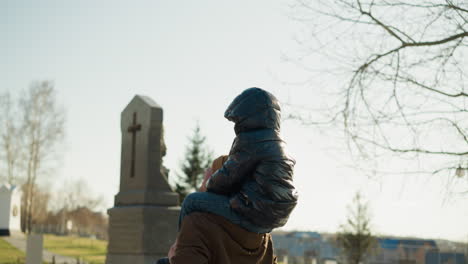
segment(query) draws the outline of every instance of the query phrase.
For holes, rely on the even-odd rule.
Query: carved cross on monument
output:
[[[120,176],[120,189],[119,193],[116,197],[116,205],[148,204],[155,205],[178,205],[177,194],[172,192],[163,171],[162,158],[163,152],[165,147],[163,143],[163,109],[158,105],[149,97],[136,95],[122,112],[121,117],[122,147]]]
[[[131,164],[130,177],[134,177],[135,165],[135,157],[136,133],[141,130],[141,124],[137,124],[137,114],[135,111],[133,114],[133,123],[132,125],[128,127],[128,132],[131,133],[132,133],[132,143],[131,160]]]

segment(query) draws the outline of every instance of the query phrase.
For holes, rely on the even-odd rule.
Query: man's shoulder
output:
[[[187,223],[192,225],[196,225],[203,229],[222,228],[222,226],[227,225],[233,224],[223,217],[215,214],[204,212],[193,212],[188,215],[184,217],[183,224]]]
[[[194,212],[184,217],[181,231],[178,236],[183,236],[182,244],[187,245],[196,245],[197,248],[207,248],[209,252],[202,253],[210,255],[211,263],[229,263],[225,261],[231,259],[230,263],[273,263],[273,259],[272,242],[270,234],[259,234],[250,232],[230,222],[223,217],[213,214],[201,212]],[[191,243],[186,243],[188,241]]]
[[[186,216],[185,215],[182,225],[189,225],[197,228],[204,231],[204,232],[209,231],[209,232],[204,234],[208,234],[212,232],[219,232],[219,228],[220,229],[229,222],[229,221],[222,217],[214,214],[203,212],[193,212]]]
[[[214,214],[202,212],[194,212],[185,217],[183,221],[187,220],[194,228],[198,228],[205,231],[204,234],[206,236],[223,236],[233,240],[241,244],[250,244],[250,242],[257,244],[264,239],[265,234],[260,234],[251,232],[245,229],[240,226],[233,223],[221,216]]]
[[[202,212],[193,212],[188,215],[185,216],[183,222],[199,223],[204,222],[213,222],[212,216],[213,214]]]

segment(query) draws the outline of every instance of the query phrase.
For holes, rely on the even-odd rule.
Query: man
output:
[[[261,234],[247,231],[238,225],[232,223],[223,217],[213,214],[201,212],[193,212],[185,217],[182,222],[176,241],[169,251],[168,258],[160,259],[157,264],[186,264],[184,263],[196,264],[277,264],[276,259],[273,254],[273,243],[270,233]],[[228,156],[221,156],[214,161],[212,168],[207,170],[200,191],[206,191],[206,182],[212,173],[221,167]]]
[[[200,212],[194,212],[184,219],[175,244],[171,248],[168,255],[171,264],[272,264],[277,263],[276,259],[273,255],[273,245],[270,233],[261,234],[250,232],[230,222],[223,217],[212,214]]]

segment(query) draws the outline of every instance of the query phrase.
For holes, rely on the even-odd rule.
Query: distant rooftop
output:
[[[320,234],[316,232],[304,231],[299,231],[297,232],[291,232],[286,235],[287,237],[304,238],[308,238],[321,239],[321,235]]]
[[[399,246],[404,247],[414,248],[419,247],[426,245],[436,248],[437,248],[437,246],[435,240],[413,239],[405,239],[385,238],[379,238],[378,241],[382,248],[387,249],[397,249]]]

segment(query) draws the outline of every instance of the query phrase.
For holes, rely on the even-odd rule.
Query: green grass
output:
[[[2,264],[13,263],[17,263],[18,259],[22,262],[26,261],[25,260],[25,256],[23,252],[14,247],[4,240],[4,239],[0,238],[0,263]]]
[[[49,251],[60,255],[72,257],[74,258],[79,257],[81,259],[93,264],[103,264],[105,261],[107,246],[107,241],[71,236],[66,236],[44,235],[44,248]]]

